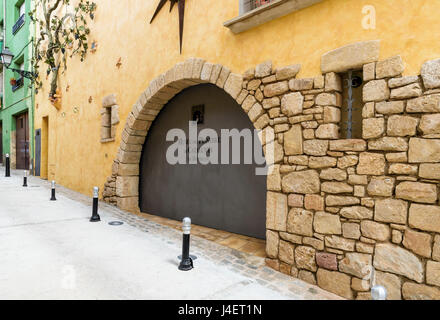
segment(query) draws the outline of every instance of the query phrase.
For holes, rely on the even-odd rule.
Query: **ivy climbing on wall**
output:
[[[90,29],[88,26],[88,21],[93,20],[97,6],[94,2],[86,0],[36,0],[34,9],[29,13],[30,19],[36,24],[37,34],[34,44],[34,55],[32,61],[34,71],[37,75],[34,80],[37,94],[42,85],[41,75],[44,71],[48,79],[50,77],[50,85],[49,98],[53,104],[59,98],[57,95],[57,86],[60,69],[63,73],[67,68],[67,57],[71,58],[76,55],[80,56],[81,61],[83,62],[89,49],[88,40]],[[47,68],[42,70],[39,68]]]

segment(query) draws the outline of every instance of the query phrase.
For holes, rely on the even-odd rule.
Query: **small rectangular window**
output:
[[[363,75],[362,71],[349,71],[341,75],[343,87],[342,98],[341,116],[340,137],[343,139],[362,139],[362,117],[363,99],[362,95],[363,87]]]

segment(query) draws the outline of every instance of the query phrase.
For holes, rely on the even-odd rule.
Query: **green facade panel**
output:
[[[21,69],[31,71],[32,67],[31,60],[32,59],[34,35],[32,22],[28,15],[33,5],[31,0],[0,0],[0,14],[2,46],[1,47],[2,51],[6,46],[14,55],[14,59],[9,68]],[[25,112],[29,113],[29,152],[31,160],[33,152],[34,130],[33,124],[34,92],[30,80],[23,78],[23,85],[14,87],[10,83],[11,78],[20,79],[20,75],[2,66],[3,72],[3,80],[2,103],[0,111],[0,121],[2,133],[2,155],[4,159],[6,152],[10,154],[14,153],[12,140],[15,133],[15,117]]]

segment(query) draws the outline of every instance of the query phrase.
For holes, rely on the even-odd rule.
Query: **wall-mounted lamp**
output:
[[[12,71],[16,72],[21,75],[21,76],[26,78],[32,80],[37,76],[35,73],[18,69],[10,68],[10,66],[14,58],[14,54],[10,51],[8,47],[6,47],[1,53],[0,55],[1,59],[1,63],[8,69]]]

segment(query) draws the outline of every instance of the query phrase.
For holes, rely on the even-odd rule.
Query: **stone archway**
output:
[[[142,152],[142,148],[151,125],[160,111],[176,94],[189,87],[205,83],[211,83],[222,89],[232,97],[245,111],[256,129],[262,129],[270,123],[269,117],[255,98],[253,92],[243,89],[243,76],[232,72],[226,67],[219,64],[213,64],[198,58],[190,58],[185,61],[177,64],[171,69],[152,80],[147,88],[140,96],[128,116],[122,134],[122,140],[115,160],[113,164],[111,181],[115,181],[115,195],[110,202],[122,209],[134,212],[139,212],[139,165]],[[108,194],[109,187],[107,183],[103,193]]]

